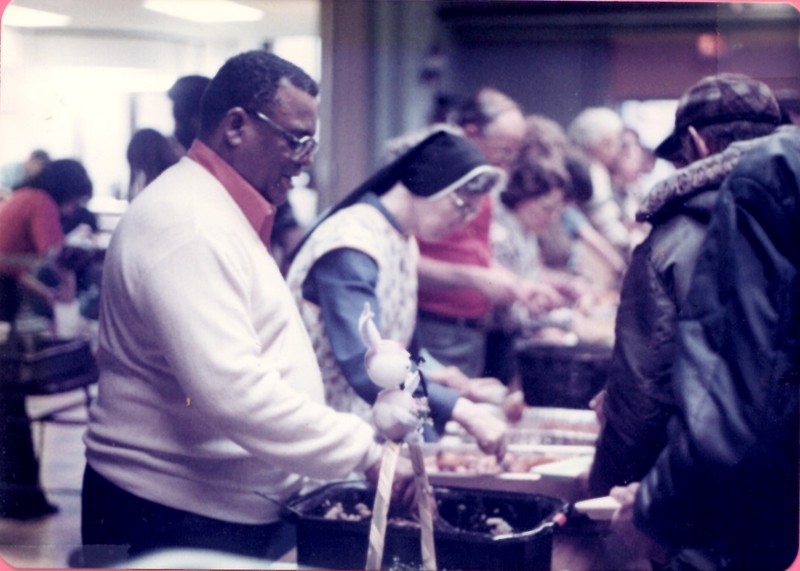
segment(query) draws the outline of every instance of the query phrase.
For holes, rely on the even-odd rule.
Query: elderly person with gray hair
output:
[[[626,257],[631,245],[631,238],[624,222],[624,216],[615,196],[610,172],[622,148],[622,139],[624,128],[623,120],[614,110],[604,107],[590,107],[585,109],[574,118],[567,128],[567,133],[570,139],[590,160],[589,168],[592,186],[592,197],[583,207],[591,222],[600,233]]]

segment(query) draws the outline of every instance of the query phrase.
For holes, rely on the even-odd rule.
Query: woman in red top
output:
[[[61,284],[73,283],[67,271],[59,269],[58,256],[65,241],[60,218],[72,213],[92,195],[92,184],[83,166],[75,160],[58,160],[50,163],[24,187],[14,191],[10,197],[0,205],[0,321],[11,322],[13,339],[13,324],[19,311],[24,290],[43,298],[50,304],[57,300],[67,301],[75,289],[68,286],[51,289],[38,280],[33,272],[41,263],[49,263],[63,277]],[[0,517],[19,519],[30,519],[54,513],[58,509],[47,501],[39,484],[38,463],[34,454],[30,428],[27,418],[24,395],[0,393],[0,448],[4,452],[0,462]]]
[[[60,217],[70,215],[92,195],[92,184],[83,166],[75,160],[64,159],[51,162],[24,187],[13,192],[9,199],[0,204],[0,321],[13,322],[19,309],[23,288],[51,303],[63,292],[47,287],[37,279],[30,270],[42,263],[55,262],[64,240]]]

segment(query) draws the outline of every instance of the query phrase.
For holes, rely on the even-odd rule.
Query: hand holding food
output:
[[[487,403],[501,405],[509,393],[508,389],[499,379],[492,377],[471,378],[464,389],[463,394],[472,401],[478,403]]]
[[[520,389],[515,391],[511,392],[504,398],[501,406],[506,419],[511,423],[518,423],[522,418],[526,404],[524,398],[524,394]]]
[[[561,307],[567,305],[567,299],[554,287],[543,282],[536,282],[528,280],[524,280],[519,283],[519,288],[518,299],[533,315],[542,314],[557,307]]]
[[[482,407],[464,398],[459,398],[452,412],[452,418],[462,426],[476,441],[479,448],[486,454],[493,455],[501,462],[506,453],[508,444],[507,426],[505,422]]]

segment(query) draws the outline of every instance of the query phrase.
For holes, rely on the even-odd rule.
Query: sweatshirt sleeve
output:
[[[177,246],[148,268],[147,275],[138,281],[138,311],[147,313],[151,335],[160,345],[167,369],[173,373],[190,406],[198,410],[197,418],[254,455],[270,460],[289,471],[317,478],[345,477],[354,470],[364,470],[380,458],[380,448],[374,441],[374,433],[364,421],[354,415],[337,412],[286,382],[293,359],[314,358],[299,315],[293,318],[294,305],[284,284],[275,283],[271,295],[275,306],[265,326],[273,330],[270,351],[275,358],[265,358],[247,299],[252,299],[249,265],[255,262],[228,245],[220,245],[226,237],[207,232]],[[299,363],[296,367],[309,368],[308,363]]]

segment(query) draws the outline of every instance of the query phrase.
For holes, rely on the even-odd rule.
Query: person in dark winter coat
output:
[[[615,344],[601,411],[603,423],[589,480],[590,491],[595,495],[607,495],[612,487],[639,481],[652,466],[667,441],[667,422],[675,410],[670,374],[675,352],[675,328],[684,306],[689,283],[721,183],[756,139],[772,132],[780,120],[780,110],[773,94],[765,84],[742,75],[722,74],[705,78],[686,91],[677,107],[674,133],[657,148],[657,155],[687,165],[653,188],[645,198],[637,216],[639,221],[651,223],[652,228],[648,237],[634,252],[623,282],[616,322]]]
[[[673,381],[677,404],[666,447],[642,482],[611,491],[624,504],[615,516],[618,529],[632,518],[637,530],[669,550],[669,569],[778,571],[788,568],[798,553],[798,383],[800,379],[800,158],[800,129],[788,126],[743,157],[721,189],[678,324]]]

